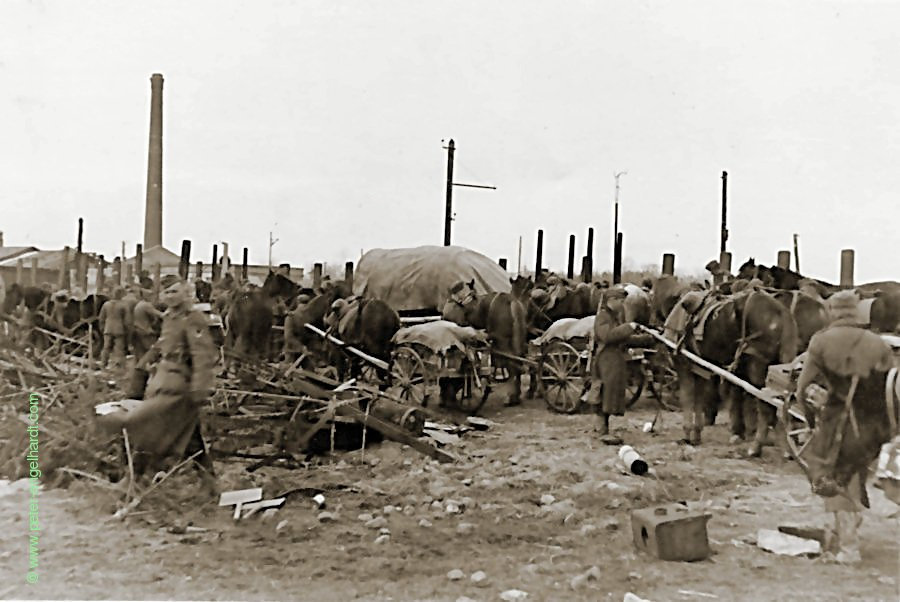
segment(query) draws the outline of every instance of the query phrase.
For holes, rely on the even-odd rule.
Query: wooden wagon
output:
[[[412,404],[425,406],[436,397],[442,407],[451,407],[472,415],[482,407],[490,392],[494,379],[494,369],[491,359],[491,350],[485,333],[470,327],[464,327],[449,321],[437,320],[401,328],[392,339],[393,347],[391,355],[389,392],[394,396]]]

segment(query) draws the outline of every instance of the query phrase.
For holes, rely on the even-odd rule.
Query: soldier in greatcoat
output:
[[[881,446],[895,434],[898,417],[896,404],[887,404],[885,392],[886,376],[893,364],[890,348],[878,335],[859,326],[856,322],[858,299],[851,290],[833,294],[829,301],[830,325],[812,337],[805,362],[797,383],[797,400],[806,413],[808,425],[815,428],[811,439],[801,454],[808,464],[808,476],[813,492],[825,498],[825,510],[834,514],[834,524],[827,547],[840,562],[856,563],[860,560],[858,528],[861,522],[861,510],[870,505],[865,487],[869,467],[878,456]],[[813,381],[825,384],[828,391],[827,400],[817,416],[811,409],[806,394]]]
[[[213,390],[216,355],[207,326],[207,320],[201,312],[192,308],[189,286],[176,276],[167,276],[163,281],[161,298],[168,308],[163,317],[161,335],[153,347],[138,363],[138,369],[146,369],[158,357],[158,362],[143,395],[144,401],[138,408],[123,415],[109,414],[103,422],[109,427],[127,429],[136,464],[141,469],[160,469],[196,452],[200,452],[197,461],[204,470],[207,486],[213,475],[213,467],[200,434],[200,420],[199,409]]]
[[[609,419],[610,415],[623,416],[625,411],[625,391],[628,380],[628,347],[652,344],[652,338],[648,335],[639,335],[637,324],[625,321],[623,301],[627,295],[625,289],[611,288],[604,291],[596,315],[594,325],[594,344],[591,368],[591,388],[587,396],[587,402],[595,406],[599,418],[597,431],[603,441],[614,445],[619,439],[609,435]]]

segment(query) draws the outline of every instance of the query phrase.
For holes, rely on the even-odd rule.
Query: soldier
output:
[[[149,291],[140,291],[142,297],[134,307],[133,320],[133,334],[132,343],[136,363],[145,355],[156,341],[159,335],[159,328],[163,315],[148,299]]]
[[[199,409],[212,391],[216,356],[204,314],[192,308],[188,285],[176,276],[167,276],[162,281],[161,297],[168,308],[164,315],[161,334],[155,345],[140,361],[137,367],[143,370],[156,356],[160,359],[143,395],[144,401],[139,408],[123,415],[110,414],[103,422],[110,429],[126,427],[134,453],[135,465],[141,469],[161,469],[164,465],[201,451],[196,461],[204,470],[204,484],[213,489],[213,464],[205,450],[200,432]]]
[[[870,506],[865,485],[869,466],[878,456],[881,446],[892,438],[891,425],[897,425],[897,410],[893,403],[889,409],[885,399],[886,374],[892,366],[891,350],[879,336],[858,326],[856,322],[858,299],[851,290],[833,294],[829,301],[830,325],[813,336],[808,347],[808,355],[797,383],[797,398],[814,433],[802,455],[808,463],[808,476],[813,492],[825,498],[825,510],[834,514],[834,524],[825,547],[836,555],[836,561],[854,563],[860,560],[858,528],[861,522],[861,509]],[[828,397],[817,419],[806,398],[807,389],[817,379],[827,385]]]
[[[102,305],[98,318],[99,325],[103,336],[103,347],[100,359],[101,366],[105,367],[111,355],[114,363],[124,368],[125,363],[125,344],[127,317],[127,310],[122,300],[124,292],[120,287],[116,287],[113,292],[113,298]]]
[[[122,302],[125,308],[126,321],[125,324],[125,344],[126,354],[130,352],[134,353],[136,362],[139,357],[134,351],[134,309],[140,299],[135,285],[131,284],[126,287]]]
[[[638,324],[624,321],[624,300],[627,295],[626,290],[619,288],[611,288],[604,291],[594,322],[594,348],[591,369],[591,388],[587,396],[587,402],[595,406],[599,419],[597,431],[604,443],[611,444],[621,443],[621,439],[609,434],[609,415],[623,416],[625,411],[625,390],[628,378],[627,357],[627,347],[652,344],[652,338],[648,335],[636,335]]]

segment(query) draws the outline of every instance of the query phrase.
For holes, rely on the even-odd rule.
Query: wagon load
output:
[[[406,402],[415,405],[426,405],[431,397],[439,397],[442,406],[451,407],[473,414],[482,406],[490,390],[491,367],[488,339],[485,332],[444,320],[431,322],[402,328],[392,338],[393,348],[391,356],[391,393]]]
[[[455,246],[422,246],[413,248],[391,249],[374,249],[366,252],[359,261],[354,279],[354,294],[368,298],[384,300],[397,312],[424,310],[433,310],[438,314],[448,298],[450,287],[461,281],[469,282],[474,280],[476,294],[510,291],[510,283],[506,271],[487,256],[466,248]]]
[[[567,342],[580,341],[590,342],[593,336],[593,330],[595,317],[594,315],[582,318],[563,318],[556,321],[540,336],[531,342],[536,345],[544,345],[556,340]]]

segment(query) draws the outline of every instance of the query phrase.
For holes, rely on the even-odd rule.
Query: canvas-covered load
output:
[[[435,353],[444,354],[450,349],[455,349],[465,353],[467,345],[476,344],[483,344],[487,342],[486,332],[462,326],[450,321],[441,320],[402,328],[396,332],[391,342],[396,346],[406,344],[414,344],[423,345]]]
[[[583,318],[563,318],[556,321],[539,337],[534,340],[534,344],[541,345],[554,340],[561,340],[566,342],[576,339],[581,339],[590,340],[593,336],[593,331],[595,316],[590,316]]]
[[[354,279],[354,294],[373,299],[383,300],[396,311],[404,311],[434,309],[439,312],[448,298],[450,287],[461,281],[468,282],[474,280],[476,293],[510,292],[510,283],[507,273],[494,261],[478,252],[458,246],[423,246],[414,248],[394,249],[374,249],[366,252],[358,263]]]

